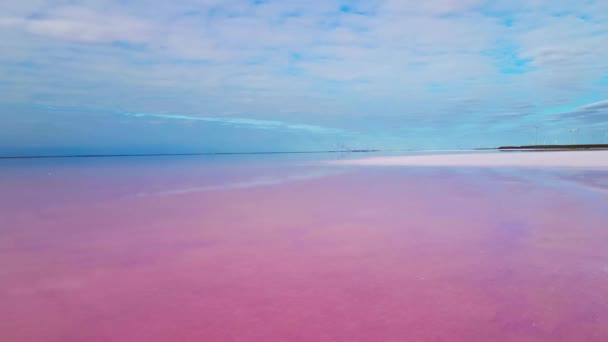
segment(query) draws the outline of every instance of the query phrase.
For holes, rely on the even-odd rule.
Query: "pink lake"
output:
[[[428,341],[608,341],[608,170],[567,169],[346,166],[320,162],[327,156],[108,158],[29,160],[0,160],[0,341]]]

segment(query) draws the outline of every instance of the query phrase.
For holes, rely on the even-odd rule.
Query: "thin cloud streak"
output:
[[[348,132],[340,129],[329,128],[313,125],[289,123],[281,121],[265,120],[229,117],[225,118],[213,117],[204,117],[184,115],[170,114],[133,113],[123,113],[127,116],[137,118],[152,118],[174,120],[202,121],[209,122],[260,129],[268,129],[287,130],[300,131],[318,134],[343,134]]]
[[[553,115],[550,119],[551,121],[570,120],[574,120],[582,123],[591,124],[603,124],[608,123],[608,100],[597,102],[585,105],[575,110],[561,113]]]

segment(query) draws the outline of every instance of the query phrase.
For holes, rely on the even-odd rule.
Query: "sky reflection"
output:
[[[0,180],[0,303],[0,341],[144,340],[149,341],[293,340],[434,341],[605,341],[608,337],[608,251],[605,247],[608,195],[604,190],[608,176],[606,171],[564,170],[326,166],[310,160],[243,160],[222,158],[209,162],[194,158],[171,163],[156,158],[143,161],[34,162],[9,161]],[[136,196],[192,187],[203,188],[216,185],[213,191],[182,191],[179,196]],[[220,186],[258,179],[280,179],[261,186]]]

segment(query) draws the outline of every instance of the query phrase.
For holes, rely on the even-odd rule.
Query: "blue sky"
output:
[[[0,120],[4,129],[0,139],[0,155],[72,153],[188,152],[317,150],[341,146],[352,148],[453,148],[535,143],[535,126],[539,127],[539,143],[604,142],[608,136],[608,1],[527,0],[493,1],[470,0],[284,1],[193,0],[152,3],[148,1],[6,0],[0,6]]]

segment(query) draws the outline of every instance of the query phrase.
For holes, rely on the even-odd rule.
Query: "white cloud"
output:
[[[408,13],[415,13],[420,12],[430,14],[445,14],[461,12],[474,8],[477,5],[481,3],[481,0],[433,0],[427,1],[405,0],[388,0],[382,4],[382,8],[388,12],[392,12],[396,11]]]
[[[128,116],[138,118],[153,118],[175,120],[197,121],[201,121],[247,127],[259,129],[274,129],[300,131],[319,134],[336,134],[347,133],[342,130],[312,125],[269,120],[264,120],[233,117],[226,118],[216,117],[209,117],[182,115],[170,114],[133,113],[124,113]]]
[[[537,1],[504,1],[452,0],[415,1],[379,0],[351,4],[351,9],[340,12],[340,1],[269,1],[259,5],[246,1],[199,0],[159,3],[152,6],[146,1],[57,1],[4,2],[0,8],[0,71],[11,84],[12,91],[0,95],[23,101],[65,102],[68,93],[70,103],[96,103],[138,111],[178,112],[195,113],[203,110],[214,117],[225,111],[236,111],[248,117],[263,117],[270,112],[292,117],[295,122],[305,122],[308,115],[338,115],[362,112],[369,116],[389,114],[412,118],[422,115],[434,124],[441,118],[466,122],[492,113],[513,112],[522,103],[532,104],[525,114],[533,114],[538,108],[557,106],[595,92],[601,97],[606,87],[597,83],[608,69],[608,7],[605,2]],[[526,60],[527,66],[509,75],[502,72],[512,64]],[[38,66],[25,70],[15,68],[11,63],[31,61]],[[478,102],[454,104],[449,98],[475,98]],[[114,41],[134,44],[132,49],[113,46]],[[288,114],[280,109],[293,108]]]
[[[109,43],[119,41],[138,43],[146,42],[151,36],[151,27],[143,20],[121,14],[103,15],[89,9],[80,7],[62,7],[48,12],[43,18],[16,18],[0,19],[0,25],[19,27],[30,33],[62,40],[89,43]]]

